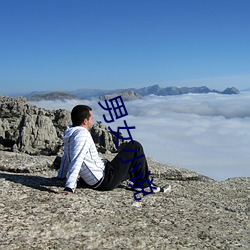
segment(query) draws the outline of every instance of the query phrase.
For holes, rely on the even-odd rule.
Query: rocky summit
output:
[[[151,158],[147,158],[154,182],[161,186],[169,184],[173,187],[171,192],[144,195],[123,187],[104,192],[78,187],[75,194],[62,195],[65,180],[58,180],[56,176],[62,150],[60,137],[66,122],[62,117],[68,117],[66,111],[50,111],[39,109],[26,103],[23,99],[6,98],[1,98],[0,111],[1,116],[0,131],[1,135],[0,166],[0,223],[1,227],[0,236],[0,249],[151,249],[250,249],[249,235],[250,225],[249,220],[250,208],[249,204],[250,196],[250,178],[234,178],[223,181],[216,181],[200,174],[186,169],[159,163]],[[107,132],[104,125],[99,123],[95,125],[95,138],[101,157],[111,160],[116,154],[113,148],[114,139]],[[49,143],[59,148],[49,151]],[[48,124],[42,131],[41,121]],[[48,140],[47,144],[43,144],[44,140]],[[136,202],[135,197],[141,199]],[[46,132],[51,133],[49,138]],[[39,136],[39,140],[34,140]]]
[[[12,98],[4,96],[0,96],[0,149],[26,153],[33,155],[54,155],[62,153],[63,145],[63,134],[66,126],[70,124],[70,112],[64,109],[54,110],[48,110],[40,108],[28,103],[25,98]],[[116,142],[117,138],[104,126],[99,122],[93,126],[92,133],[93,138],[96,143],[99,150],[103,152],[109,151],[112,152],[116,152]],[[123,140],[119,140],[121,144]]]

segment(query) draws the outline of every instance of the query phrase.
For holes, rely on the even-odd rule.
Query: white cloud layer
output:
[[[250,170],[249,166],[250,158],[250,92],[238,95],[200,94],[196,95],[192,94],[177,96],[148,96],[138,100],[127,102],[125,104],[129,115],[106,125],[111,127],[114,131],[119,126],[123,125],[123,120],[126,120],[129,126],[136,126],[136,129],[130,131],[134,140],[140,141],[143,145],[147,156],[152,157],[160,162],[187,168],[208,176],[217,180],[222,180],[233,177],[250,176]],[[90,106],[94,109],[95,119],[104,122],[103,114],[109,115],[98,104],[98,100],[84,101],[75,100],[62,102],[61,101],[53,102],[46,101],[34,103],[38,106],[53,109],[64,108],[70,110],[77,104],[85,104]],[[123,135],[127,136],[126,131],[122,130]]]

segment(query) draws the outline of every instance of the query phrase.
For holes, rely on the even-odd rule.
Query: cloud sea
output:
[[[105,124],[115,130],[120,126],[124,126],[123,120],[126,120],[129,126],[136,126],[136,129],[130,131],[134,140],[140,141],[143,145],[147,156],[151,157],[160,162],[193,170],[217,180],[224,180],[228,178],[250,176],[250,170],[249,166],[250,158],[250,92],[243,92],[238,95],[206,94],[192,94],[173,96],[160,96],[150,95],[134,101],[124,102],[128,112],[128,116],[115,120],[113,123]],[[102,121],[104,124],[103,114],[109,115],[98,104],[98,100],[91,100],[48,101],[31,102],[39,107],[50,109],[55,109],[64,108],[70,111],[76,104],[86,104],[93,108],[95,121]],[[127,136],[126,131],[122,130],[123,135]]]

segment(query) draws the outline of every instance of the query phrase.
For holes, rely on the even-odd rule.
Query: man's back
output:
[[[64,153],[58,175],[59,178],[63,178],[63,174],[64,176],[67,171],[67,179],[66,186],[73,189],[75,188],[79,173],[81,177],[88,185],[94,185],[102,178],[103,178],[105,166],[104,163],[99,156],[95,145],[90,133],[86,128],[79,126],[74,127],[67,127],[64,137]]]

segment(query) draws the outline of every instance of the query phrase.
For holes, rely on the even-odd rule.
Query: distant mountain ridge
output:
[[[151,94],[160,96],[175,95],[180,95],[192,93],[197,94],[211,93],[226,94],[238,94],[241,92],[237,88],[233,87],[228,87],[223,91],[219,91],[214,89],[212,90],[205,86],[197,87],[178,87],[174,86],[168,87],[163,87],[163,88],[158,85],[152,85],[152,86],[140,88],[136,89],[137,88],[118,89],[114,90],[94,89],[79,89],[71,91],[63,92],[56,91],[52,92],[32,92],[23,96],[32,101],[49,100],[53,100],[78,99],[82,99],[101,98],[99,99],[111,98],[120,95],[127,100],[132,100],[137,99],[144,96],[151,95]]]
[[[144,96],[152,94],[160,96],[173,95],[179,95],[193,93],[201,94],[204,93],[210,93],[229,94],[239,94],[240,92],[239,90],[234,87],[228,88],[221,92],[216,90],[212,90],[205,86],[197,87],[176,87],[174,86],[162,88],[158,85],[155,85],[151,86],[138,89],[131,89],[136,92],[142,96]]]
[[[48,92],[50,93],[35,94],[28,98],[26,98],[30,101],[34,101],[49,100],[59,100],[76,99],[82,99],[78,96],[74,95],[70,93],[64,92]]]

